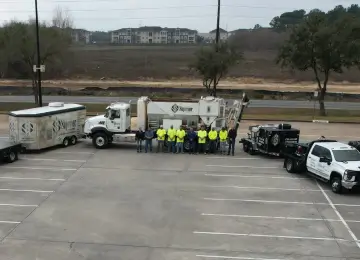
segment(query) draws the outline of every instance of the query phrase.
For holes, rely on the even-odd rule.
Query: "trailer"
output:
[[[17,159],[18,161],[18,155],[22,150],[22,145],[18,143],[13,143],[9,141],[5,140],[0,140],[0,162],[14,163]]]
[[[221,98],[211,97],[202,97],[198,100],[152,100],[147,97],[140,97],[137,102],[137,127],[144,129],[150,128],[154,130],[158,129],[162,124],[167,130],[172,124],[176,130],[181,126],[197,130],[202,124],[209,130],[212,126],[217,130],[228,126],[232,123],[238,123],[245,105],[247,105],[248,99],[244,102],[235,101],[232,107],[227,107],[225,100]],[[127,103],[120,102],[110,104],[106,109],[106,114],[89,118],[86,120],[84,130],[86,137],[92,139],[93,145],[99,149],[105,148],[110,144],[114,142],[135,142],[135,132],[131,127],[131,106]],[[185,136],[184,143],[184,149],[187,150],[188,146],[188,141]],[[225,114],[228,110],[228,115]]]
[[[60,102],[52,102],[47,106],[9,112],[9,138],[12,143],[21,143],[26,150],[39,150],[59,145],[63,145],[65,147],[76,144],[79,138],[84,136],[83,131],[86,118],[86,107],[78,104],[67,104]]]

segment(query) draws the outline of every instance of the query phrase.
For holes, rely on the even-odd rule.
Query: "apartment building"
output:
[[[71,34],[73,43],[82,43],[89,44],[90,42],[90,38],[92,33],[86,30],[82,29],[72,29]]]
[[[148,27],[147,25],[143,27],[135,28],[124,28],[117,30],[111,32],[111,43],[118,44],[180,44],[196,44],[197,31],[185,28],[166,28],[155,26]]]
[[[208,33],[199,33],[199,36],[203,37],[205,42],[210,43],[214,43],[216,40],[216,30],[217,29],[213,30]],[[227,41],[229,37],[229,32],[221,28],[219,30],[219,37],[220,41]]]

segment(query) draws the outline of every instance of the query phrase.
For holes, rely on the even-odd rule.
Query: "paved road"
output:
[[[131,100],[136,101],[138,97],[111,97],[97,96],[99,97],[91,96],[44,96],[42,101],[46,103],[54,101],[59,101],[73,103],[109,103],[117,101],[128,102]],[[300,101],[278,100],[252,100],[249,107],[280,108],[314,108],[314,102],[306,101]],[[360,110],[360,103],[356,102],[326,102],[326,107],[329,109],[357,110]],[[0,96],[0,102],[33,102],[33,96]],[[232,104],[233,100],[229,98],[228,103]],[[316,108],[318,108],[318,104],[319,103],[315,102]]]

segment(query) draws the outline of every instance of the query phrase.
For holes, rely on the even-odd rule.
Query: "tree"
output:
[[[74,23],[73,18],[70,13],[68,9],[64,9],[59,6],[58,6],[54,9],[52,21],[52,26],[63,29],[71,29],[74,27]]]
[[[306,11],[302,9],[300,10],[295,10],[291,12],[286,12],[282,14],[279,16],[274,17],[270,23],[270,26],[275,30],[279,32],[282,32],[287,30],[288,29],[292,28],[298,24],[304,19],[306,15]]]
[[[278,55],[277,63],[284,67],[289,67],[301,71],[312,70],[317,84],[317,89],[319,93],[318,99],[320,107],[320,114],[325,117],[326,114],[324,100],[331,72],[342,73],[346,69],[356,66],[360,67],[360,21],[359,17],[346,11],[345,13],[334,20],[334,9],[327,13],[322,12],[318,10],[313,10],[307,16],[291,33],[290,37],[281,48]]]
[[[33,91],[35,98],[35,103],[38,104],[38,89],[36,77],[36,73],[33,70],[33,65],[37,65],[36,38],[36,33],[34,20],[27,23],[21,22],[11,22],[3,26],[0,37],[0,42],[1,50],[5,50],[9,58],[9,64],[15,64],[14,69],[27,78],[31,78],[32,82]],[[66,30],[55,27],[50,27],[45,24],[40,24],[39,26],[41,61],[40,63],[48,66],[53,66],[60,62],[64,54],[68,49],[71,43],[71,38]],[[26,68],[24,72],[23,68]]]
[[[253,29],[255,30],[260,29],[263,27],[259,24],[256,24]]]
[[[220,79],[226,76],[230,68],[240,61],[243,57],[242,53],[235,48],[231,46],[226,43],[221,43],[218,45],[214,45],[210,47],[203,47],[196,55],[196,60],[194,64],[190,65],[190,69],[195,71],[201,75],[203,81],[203,85],[206,89],[209,95],[216,97],[217,91],[217,87],[219,83]]]

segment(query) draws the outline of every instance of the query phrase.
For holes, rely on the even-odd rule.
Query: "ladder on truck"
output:
[[[244,108],[248,106],[249,99],[247,97],[245,93],[244,92],[242,100],[241,101],[235,100],[233,105],[230,109],[227,119],[227,126],[229,126],[233,123],[235,123],[235,129],[237,130],[241,121],[244,110]]]

